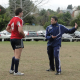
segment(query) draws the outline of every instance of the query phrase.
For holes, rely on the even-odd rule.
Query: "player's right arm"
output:
[[[46,39],[49,40],[56,38],[57,36],[50,35],[50,34],[48,30],[48,26],[46,29]]]
[[[20,23],[21,22],[17,22],[18,29],[19,33],[23,36],[24,39],[25,37],[25,33],[24,35],[23,29]]]
[[[6,29],[9,33],[11,33],[11,29],[10,26],[7,26]]]

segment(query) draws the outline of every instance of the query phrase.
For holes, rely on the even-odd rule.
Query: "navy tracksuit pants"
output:
[[[59,56],[60,46],[54,47],[48,46],[47,48],[48,58],[49,56],[49,61],[50,69],[55,70],[55,68],[56,66],[56,70],[57,72],[61,72],[61,69]],[[54,58],[55,60],[55,65],[54,64]]]

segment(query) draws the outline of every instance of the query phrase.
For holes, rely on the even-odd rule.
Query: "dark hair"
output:
[[[19,13],[23,12],[22,11],[22,9],[20,8],[18,8],[15,10],[15,14],[16,16],[20,14]]]
[[[51,17],[55,19],[55,21],[58,21],[58,18],[55,16]]]

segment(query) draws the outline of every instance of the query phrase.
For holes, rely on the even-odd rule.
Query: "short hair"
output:
[[[55,19],[55,21],[58,21],[58,18],[55,16],[51,17]]]
[[[23,11],[22,8],[18,8],[15,10],[15,14],[16,16],[20,14],[18,13],[21,13]]]

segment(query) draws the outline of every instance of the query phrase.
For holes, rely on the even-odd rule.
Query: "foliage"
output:
[[[75,21],[78,25],[79,27],[80,25],[80,13],[76,18],[71,21],[70,25],[73,26],[75,25]]]
[[[80,27],[80,18],[79,20],[80,16],[80,14],[76,19],[72,20],[71,14],[68,12],[64,13],[60,13],[60,8],[58,7],[57,11],[54,11],[50,9],[47,10],[43,9],[39,11],[38,9],[31,0],[22,0],[22,5],[23,13],[23,17],[26,17],[24,18],[23,18],[24,24],[31,24],[29,25],[35,24],[36,25],[37,24],[45,27],[43,28],[46,28],[49,24],[50,26],[50,21],[52,16],[57,16],[58,18],[58,23],[63,25],[67,26],[71,25],[72,27],[76,21]],[[1,31],[4,27],[5,29],[5,27],[9,21],[14,15],[14,11],[17,7],[21,7],[21,3],[20,0],[9,0],[9,6],[6,10],[4,7],[0,6],[0,22],[1,26],[0,24],[0,29]],[[68,5],[67,9],[72,9],[72,5]],[[80,7],[79,5],[77,9],[78,9],[79,11]]]
[[[58,20],[59,24],[64,24],[62,25],[68,26],[70,24],[71,18],[71,14],[68,12],[64,13],[62,13],[57,15],[57,16],[59,20],[59,22]]]
[[[24,13],[23,18],[23,20],[26,16],[27,14],[27,16],[30,15],[31,11],[32,13],[33,11],[36,7],[35,7],[33,2],[30,0],[22,0],[22,3],[21,0],[9,0],[9,7],[12,18],[15,14],[14,15],[14,10],[19,7],[21,7],[23,10],[23,15]],[[34,9],[33,10],[33,8],[34,8]]]
[[[48,9],[49,12],[51,13],[48,17],[48,21],[46,22],[45,23],[43,27],[44,27],[45,30],[46,28],[46,27],[50,25],[52,23],[50,21],[52,16],[56,16],[57,14],[57,13],[53,11]]]
[[[63,25],[68,26],[70,24],[71,16],[69,12],[65,12],[67,13],[61,13],[59,14],[55,13],[57,14],[54,13],[50,15],[49,16],[49,20],[44,24],[44,28],[46,28],[49,24],[50,26],[50,21],[52,16],[57,16],[58,18],[58,23]]]
[[[72,4],[70,5],[68,5],[67,9],[72,9]]]
[[[25,25],[29,25],[29,23],[25,23]]]
[[[0,31],[4,29],[5,29],[5,28],[9,22],[10,18],[11,17],[7,16],[6,12],[5,14],[0,15]]]
[[[43,9],[40,11],[39,12],[38,17],[35,19],[39,20],[37,22],[37,24],[43,25],[41,26],[45,26],[49,20],[49,23],[51,18],[51,17],[57,14],[56,12],[50,9],[47,10]]]
[[[31,25],[33,23],[35,23],[35,17],[31,15],[32,16],[28,16],[24,19],[25,23],[29,23]]]
[[[80,10],[80,6],[79,7],[78,5],[77,10]]]
[[[0,15],[4,14],[6,11],[6,9],[0,5]]]
[[[48,23],[47,21],[43,27],[44,27],[45,30],[46,28],[46,27],[50,25],[50,21],[48,21]]]
[[[34,23],[35,18],[33,18],[35,17],[31,15],[33,14],[34,14],[35,11],[37,11],[37,8],[31,0],[22,0],[22,4],[21,5],[21,0],[9,0],[9,13],[11,17],[15,16],[14,11],[16,8],[21,7],[22,7],[23,11],[23,15],[22,20],[23,18],[24,23],[29,23],[30,24]],[[31,14],[31,13],[32,13],[32,14]]]
[[[58,19],[58,23],[64,25],[66,25],[66,21],[65,23],[62,19]]]
[[[57,12],[58,14],[60,11],[60,7],[58,7]]]
[[[2,6],[0,4],[0,31],[4,29],[5,29],[5,28],[9,22],[10,18],[8,14],[6,13],[6,9]]]
[[[36,20],[38,20],[36,24],[40,24],[42,27],[45,23],[46,22],[48,21],[48,14],[46,10],[44,9],[43,8],[40,12],[39,10],[38,17],[34,16],[36,17]]]

